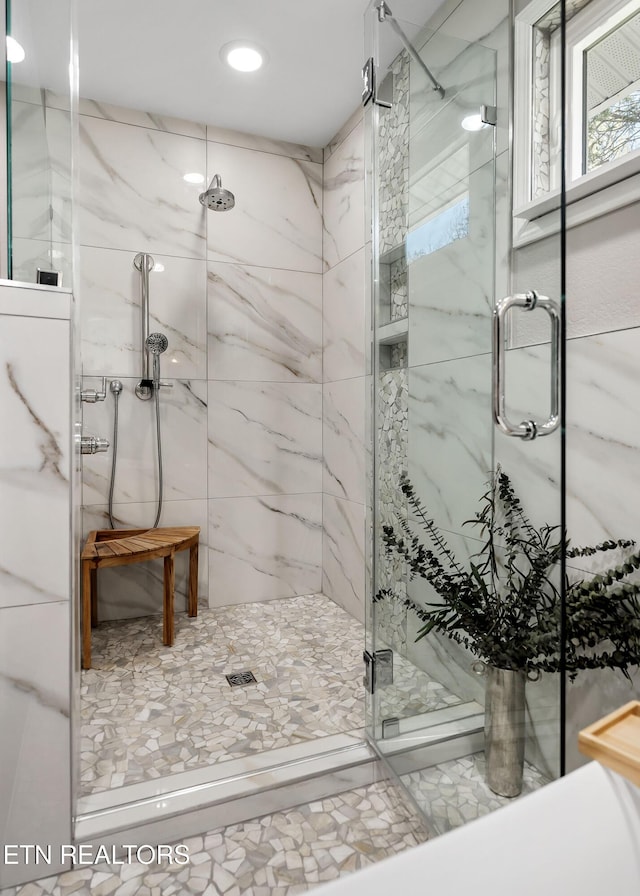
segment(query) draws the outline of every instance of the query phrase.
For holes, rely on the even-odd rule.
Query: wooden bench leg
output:
[[[91,605],[92,591],[91,587],[92,581],[92,569],[89,562],[83,561],[82,566],[82,618],[81,622],[82,634],[81,665],[83,669],[91,669]]]
[[[188,594],[188,601],[187,608],[189,617],[197,617],[198,591],[198,544],[196,544],[189,550],[189,571]]]
[[[90,586],[91,600],[91,627],[94,628],[98,625],[98,596],[97,573],[97,568],[92,567],[91,570]]]
[[[174,594],[175,580],[174,553],[171,553],[164,558],[164,592],[163,615],[163,643],[167,646],[172,646],[174,639]]]

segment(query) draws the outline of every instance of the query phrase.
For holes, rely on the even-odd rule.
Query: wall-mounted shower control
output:
[[[106,439],[93,436],[81,436],[81,455],[102,453],[107,451],[110,444],[108,440]]]
[[[106,377],[102,377],[102,385],[101,390],[89,389],[83,389],[80,394],[81,401],[90,403],[94,403],[105,400],[106,396]]]

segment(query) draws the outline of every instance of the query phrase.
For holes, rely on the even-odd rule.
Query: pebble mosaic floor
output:
[[[363,653],[364,627],[325,596],[315,595],[201,611],[194,620],[177,613],[175,646],[163,647],[161,616],[102,623],[93,633],[93,668],[82,672],[81,789],[86,795],[338,733],[359,731],[364,727]],[[385,695],[391,715],[444,707],[459,699],[409,665],[397,661],[394,684]],[[258,683],[244,687],[229,687],[225,674],[252,670]]]
[[[403,801],[394,785],[382,782],[253,821],[218,829],[183,842],[189,849],[190,862],[186,865],[147,866],[137,862],[113,867],[103,864],[80,868],[18,887],[0,891],[0,896],[155,896],[181,896],[186,893],[207,896],[289,896],[337,878],[427,840],[426,831]]]
[[[501,797],[493,793],[485,782],[485,758],[482,752],[461,759],[448,761],[438,765],[402,776],[401,780],[409,790],[418,805],[431,821],[437,833],[444,833],[467,822],[478,818],[513,802],[511,798]],[[549,781],[536,769],[525,761],[524,777],[522,795],[533,792]]]
[[[317,595],[201,611],[194,620],[177,613],[174,647],[163,647],[161,616],[103,623],[93,633],[93,668],[82,673],[81,787],[84,793],[92,793],[363,727],[362,650],[363,628],[332,601]],[[231,688],[224,675],[247,670],[253,671],[257,684]]]

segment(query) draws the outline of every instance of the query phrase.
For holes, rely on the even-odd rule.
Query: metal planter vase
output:
[[[526,676],[524,672],[487,666],[486,674],[485,725],[485,744],[486,774],[488,786],[496,794],[507,797],[514,797],[519,795],[522,789],[525,740],[525,690]]]

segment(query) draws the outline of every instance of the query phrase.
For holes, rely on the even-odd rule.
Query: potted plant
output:
[[[422,541],[406,518],[383,527],[382,536],[387,554],[396,554],[406,562],[409,578],[421,577],[432,586],[436,595],[419,603],[408,597],[395,595],[390,589],[381,589],[373,600],[399,600],[422,621],[416,641],[436,631],[468,649],[486,665],[485,746],[488,785],[496,792],[511,797],[521,792],[524,755],[524,700],[526,677],[565,668],[572,680],[582,668],[616,668],[629,678],[629,668],[640,664],[640,583],[628,579],[640,566],[640,553],[632,540],[610,540],[592,547],[570,548],[558,526],[534,526],[526,514],[507,474],[498,467],[491,477],[477,513],[463,524],[473,527],[482,547],[464,563],[459,561],[404,474],[399,487],[407,499],[410,515],[427,537]],[[568,559],[607,555],[618,560],[602,571],[581,578],[577,570],[566,577],[564,619],[559,579],[559,563],[563,550]]]

